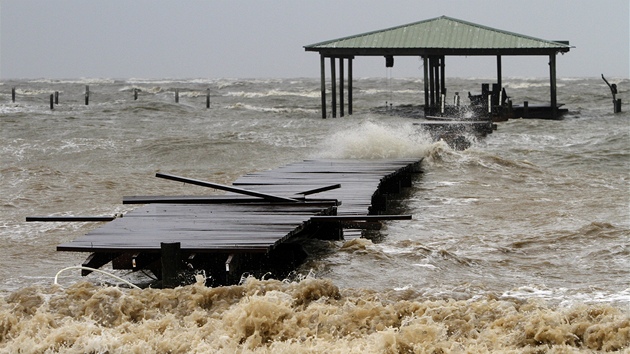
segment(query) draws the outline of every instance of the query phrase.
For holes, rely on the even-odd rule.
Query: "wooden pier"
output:
[[[276,169],[244,175],[229,186],[165,174],[157,174],[158,177],[225,190],[227,194],[199,196],[136,196],[123,198],[124,204],[145,204],[72,241],[58,245],[57,251],[86,252],[91,254],[82,266],[93,268],[99,268],[111,262],[114,269],[149,270],[159,278],[173,269],[164,269],[171,257],[180,258],[173,263],[181,274],[204,270],[209,277],[210,286],[236,283],[245,272],[261,275],[270,272],[275,276],[281,276],[281,269],[290,271],[307,257],[298,242],[305,237],[339,240],[345,236],[358,237],[363,229],[378,229],[382,220],[410,219],[411,215],[385,215],[388,195],[400,192],[401,188],[411,186],[413,174],[420,172],[421,159],[397,159],[393,160],[309,160],[284,166]],[[105,221],[108,217],[62,217],[29,217],[26,221]],[[174,243],[177,248],[176,257],[167,252]],[[185,283],[186,279],[178,278],[174,285]]]

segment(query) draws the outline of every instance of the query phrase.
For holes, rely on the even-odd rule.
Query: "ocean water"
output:
[[[398,106],[413,111],[423,98],[421,78],[361,78],[354,81],[354,115],[321,120],[319,79],[297,78],[293,79],[198,79],[194,80],[144,79],[19,80],[0,82],[0,352],[49,353],[184,353],[188,352],[249,353],[515,353],[630,352],[630,113],[613,114],[610,90],[600,78],[558,78],[558,99],[570,110],[562,120],[515,119],[499,123],[497,131],[483,139],[470,138],[472,147],[456,152],[443,142],[435,142],[416,123],[423,119],[400,116]],[[244,174],[310,158],[390,158],[423,157],[423,172],[391,205],[392,212],[413,214],[413,220],[388,222],[382,230],[348,242],[313,241],[305,245],[311,257],[290,279],[245,279],[241,285],[208,289],[199,283],[171,290],[133,289],[98,273],[82,279],[76,270],[62,273],[56,286],[52,282],[59,269],[81,264],[88,254],[55,252],[56,245],[73,239],[99,226],[93,223],[25,223],[26,215],[109,215],[128,212],[134,206],[120,204],[124,195],[208,194],[216,191],[154,178],[156,171],[227,184]],[[514,102],[548,102],[548,79],[506,77],[503,84]],[[487,78],[447,79],[449,94],[479,93],[481,82],[493,82]],[[630,102],[628,79],[608,78],[618,85],[623,103]],[[60,103],[50,111],[49,94],[58,91]],[[145,275],[113,272],[134,282]],[[90,88],[90,105],[84,105],[85,85]],[[211,93],[211,108],[205,108],[207,90]],[[16,87],[16,103],[11,102],[12,87]],[[138,100],[133,99],[134,88],[139,90]],[[181,102],[173,101],[177,89]]]

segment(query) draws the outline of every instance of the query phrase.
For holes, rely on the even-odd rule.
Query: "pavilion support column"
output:
[[[557,102],[556,79],[556,53],[554,53],[549,55],[550,77],[550,95],[552,115],[553,119],[557,118]]]
[[[429,104],[430,104],[429,99],[429,78],[428,57],[423,55],[422,60],[423,60],[424,78],[423,82],[424,86],[424,108],[425,116],[428,112]]]
[[[432,55],[429,58],[429,84],[430,88],[429,89],[430,103],[429,107],[430,109],[430,113],[432,113],[435,106],[435,72],[434,67],[435,63],[435,59]]]
[[[325,78],[326,80],[325,73],[325,57],[322,53],[322,55],[320,55],[320,65],[321,87],[321,98],[322,114],[322,118],[325,119],[326,117],[326,89]]]
[[[445,94],[446,93],[445,76],[445,56],[441,56],[440,61],[440,81],[441,89],[440,94],[444,93]]]
[[[501,55],[497,55],[497,80],[498,86],[501,91],[502,88],[502,59]]]
[[[353,114],[352,105],[353,107],[353,101],[352,103],[353,96],[352,92],[353,88],[352,84],[353,78],[352,69],[353,57],[349,57],[348,60],[348,114],[351,115]]]
[[[440,80],[441,82],[440,74],[441,70],[440,69],[441,66],[440,61],[440,57],[435,55],[434,60],[434,68],[435,74],[434,72],[435,82],[434,91],[435,101],[434,108],[437,109],[440,105],[440,95],[441,91]]]
[[[339,61],[339,85],[340,91],[339,95],[340,109],[340,117],[344,117],[344,64],[344,58],[340,56]]]
[[[331,68],[331,80],[332,90],[331,94],[332,98],[332,117],[336,119],[337,109],[336,104],[337,104],[336,100],[337,96],[336,83],[336,66],[335,62],[336,58],[331,56],[330,60]]]

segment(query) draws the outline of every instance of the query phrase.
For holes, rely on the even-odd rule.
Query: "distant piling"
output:
[[[133,89],[133,94],[134,100],[137,100],[138,98],[138,91],[140,91],[136,88]]]
[[[89,96],[90,94],[89,87],[90,86],[86,85],[85,90],[85,105],[89,105]]]
[[[58,105],[59,103],[59,93],[60,92],[56,91],[54,93],[54,101],[55,105]]]
[[[54,94],[50,94],[50,109],[53,110],[54,108]]]
[[[16,90],[14,86],[12,89],[12,102],[15,103],[16,97]]]
[[[211,89],[207,88],[206,101],[206,108],[210,108],[210,90]]]
[[[175,103],[179,103],[179,89],[175,89]]]

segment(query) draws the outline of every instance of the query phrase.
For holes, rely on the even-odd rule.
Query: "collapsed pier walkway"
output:
[[[247,174],[237,179],[231,187],[160,173],[158,177],[226,190],[227,194],[200,196],[136,196],[123,198],[124,204],[145,204],[120,217],[112,218],[109,222],[72,241],[58,245],[57,251],[84,252],[91,253],[83,265],[96,269],[112,261],[113,269],[150,270],[159,278],[164,277],[166,257],[178,257],[187,268],[207,270],[221,284],[237,282],[243,271],[278,266],[295,266],[305,257],[293,241],[301,237],[311,237],[327,239],[341,239],[345,236],[358,237],[362,229],[379,229],[381,220],[410,219],[410,215],[385,215],[387,196],[411,185],[413,174],[420,172],[421,159],[397,159],[393,160],[309,160],[291,164],[271,170]],[[66,221],[102,221],[108,218],[62,217]],[[26,221],[64,221],[56,217],[29,217]],[[176,253],[165,255],[164,245],[178,243]]]

